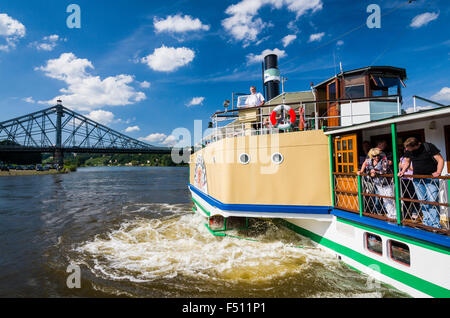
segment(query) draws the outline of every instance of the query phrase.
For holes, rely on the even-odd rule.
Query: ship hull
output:
[[[446,298],[450,297],[450,279],[447,266],[449,258],[449,250],[436,244],[410,238],[406,236],[390,231],[386,228],[382,228],[358,222],[342,217],[342,213],[338,216],[332,213],[328,215],[318,215],[311,211],[300,216],[296,215],[285,218],[276,218],[275,220],[291,230],[302,236],[310,239],[319,247],[334,255],[346,264],[356,270],[369,275],[368,284],[375,286],[381,282],[391,286],[414,297],[429,297]],[[212,203],[198,195],[191,184],[190,188],[195,209],[206,220],[213,215],[251,217],[252,213],[255,217],[270,218],[267,216],[260,216],[261,212],[255,211],[249,211],[240,214],[232,211],[223,211]],[[408,246],[411,258],[409,266],[398,262],[389,257],[389,241],[399,242]],[[368,250],[365,242],[366,234],[376,235],[382,239],[382,255],[378,255]],[[279,216],[284,216],[281,212]],[[221,232],[220,236],[224,236]]]
[[[321,130],[267,135],[243,136],[218,140],[193,154],[190,159],[190,178],[189,187],[196,211],[210,221],[213,216],[247,218],[262,218],[279,220],[285,226],[299,234],[308,238],[353,268],[368,275],[370,279],[388,284],[414,297],[450,297],[450,278],[449,274],[450,254],[449,237],[367,216],[357,210],[359,189],[355,186],[341,190],[333,179],[332,147],[330,139]],[[339,186],[350,184],[350,178],[340,178]],[[283,160],[277,163],[270,159],[280,153]],[[346,202],[354,204],[344,209],[339,204]],[[352,159],[357,158],[356,148]]]

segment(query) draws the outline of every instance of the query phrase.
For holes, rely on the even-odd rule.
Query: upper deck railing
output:
[[[263,106],[255,107],[244,107],[223,111],[216,112],[211,116],[213,124],[213,132],[203,140],[203,144],[205,144],[226,138],[249,135],[273,134],[282,131],[301,131],[322,129],[328,127],[336,127],[349,126],[355,124],[394,116],[402,114],[402,97],[397,95],[390,96],[370,97],[346,99],[328,100],[315,100],[296,102],[289,102],[277,104],[267,104]],[[296,120],[288,129],[280,129],[272,125],[270,118],[274,109],[280,105],[284,105],[295,110]],[[378,102],[377,107],[368,104],[362,105],[365,102]],[[367,111],[360,112],[361,107],[365,108]],[[241,116],[245,113],[250,116]],[[328,109],[332,109],[330,114]],[[285,117],[288,117],[286,112]]]
[[[450,176],[442,176],[438,177],[419,175],[408,175],[399,179],[399,191],[395,191],[394,175],[390,174],[372,177],[367,174],[345,173],[333,173],[334,187],[334,206],[339,209],[369,217],[378,219],[445,235],[450,236],[449,209]]]

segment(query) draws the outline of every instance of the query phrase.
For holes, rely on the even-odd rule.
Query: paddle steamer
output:
[[[190,157],[190,179],[189,186],[195,210],[206,218],[205,226],[215,235],[226,236],[229,230],[248,226],[248,218],[267,218],[274,219],[296,232],[310,239],[352,267],[415,297],[450,297],[449,175],[450,171],[450,107],[416,96],[410,108],[403,100],[402,91],[407,77],[405,69],[388,66],[371,66],[342,72],[304,91],[280,94],[279,84],[283,82],[278,69],[276,55],[267,55],[264,62],[264,86],[268,101],[263,107],[243,107],[246,95],[235,93],[226,110],[212,114],[212,131]],[[411,136],[438,146],[446,162],[441,177],[413,175],[401,179],[397,175],[404,141]],[[386,140],[389,148],[384,151],[392,153],[392,174],[380,176],[384,183],[392,188],[392,196],[381,195],[375,190],[371,176],[356,174],[364,157],[363,144],[366,140],[374,146],[378,140]],[[435,202],[419,201],[411,180],[421,181],[432,178],[440,184],[439,196]],[[423,224],[423,207],[426,205],[437,210],[440,216],[440,229]],[[387,202],[394,206],[396,218],[388,218]],[[418,107],[419,101],[426,107]]]

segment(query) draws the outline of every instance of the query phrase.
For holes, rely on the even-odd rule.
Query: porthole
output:
[[[284,158],[282,154],[280,153],[274,153],[272,156],[272,161],[274,164],[278,164],[278,165],[282,163],[284,160]]]
[[[240,155],[239,159],[240,163],[245,165],[249,164],[250,160],[250,156],[248,154],[244,153]]]

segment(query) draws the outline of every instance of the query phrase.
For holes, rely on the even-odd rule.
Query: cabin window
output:
[[[249,164],[250,160],[250,156],[248,154],[244,153],[240,155],[239,159],[240,163],[245,165]]]
[[[237,100],[237,107],[246,107],[246,101],[249,96],[239,96]]]
[[[345,89],[345,94],[346,98],[351,99],[357,98],[361,98],[365,97],[365,85],[354,85],[350,86],[346,86]]]
[[[357,161],[354,159],[357,158],[357,151],[356,147],[357,135],[348,135],[335,139],[335,150],[336,160],[335,165],[337,173],[354,173],[357,169]]]
[[[380,236],[373,234],[369,233],[365,233],[365,239],[366,249],[373,253],[382,256],[383,252],[382,245],[382,240]]]
[[[380,96],[389,96],[400,95],[400,79],[396,77],[387,77],[375,76],[371,76],[371,82],[370,86],[373,97]]]
[[[336,88],[336,82],[334,82],[328,86],[329,98],[329,100],[335,100],[337,99]]]
[[[389,255],[391,259],[397,262],[407,266],[410,266],[410,251],[408,245],[407,245],[403,243],[391,240],[388,241],[389,251]]]

